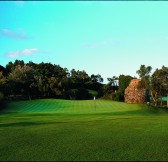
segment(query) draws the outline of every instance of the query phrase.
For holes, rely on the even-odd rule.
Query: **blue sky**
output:
[[[82,1],[66,1],[62,2],[58,1],[48,2],[47,1],[41,2],[40,1],[34,2],[12,1],[10,2],[0,2],[0,64],[4,66],[10,61],[14,61],[15,59],[24,60],[26,63],[30,61],[37,63],[44,62],[50,62],[54,64],[58,64],[63,67],[67,67],[70,71],[73,67],[77,70],[85,70],[89,75],[94,74],[101,74],[106,81],[106,77],[118,76],[121,74],[137,76],[136,72],[139,68],[141,64],[150,65],[154,68],[159,68],[163,65],[167,66],[168,54],[168,2],[145,2],[141,1],[127,2],[89,1],[88,2]]]

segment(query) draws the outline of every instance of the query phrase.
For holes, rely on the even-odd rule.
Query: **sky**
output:
[[[118,76],[121,74],[139,77],[136,73],[142,63],[147,66],[151,65],[155,71],[156,68],[160,68],[164,65],[167,66],[168,60],[168,3],[163,1],[115,1],[111,2],[107,1],[33,1],[26,2],[20,1],[12,1],[6,2],[0,1],[0,65],[5,66],[10,61],[14,62],[16,59],[25,61],[25,63],[32,61],[36,63],[47,62],[65,67],[69,69],[84,70],[90,75],[93,74],[101,74],[105,81],[107,77]]]

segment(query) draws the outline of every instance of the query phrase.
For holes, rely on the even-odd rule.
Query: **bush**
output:
[[[92,94],[89,93],[89,91],[83,88],[78,88],[80,89],[71,89],[67,91],[66,96],[67,99],[78,100],[83,100],[92,99],[92,97],[93,99]]]
[[[117,101],[124,101],[124,94],[121,92],[117,92],[112,95],[112,100]]]
[[[71,89],[67,91],[66,94],[66,99],[68,99],[75,100],[77,97],[78,89]]]
[[[3,102],[4,98],[4,95],[1,91],[0,93],[0,103]]]
[[[92,95],[88,92],[89,91],[83,88],[79,88],[77,94],[77,98],[75,99],[80,100],[85,100],[93,98],[92,97]]]
[[[1,91],[0,93],[0,110],[7,108],[6,107],[6,105],[4,101],[4,95]]]

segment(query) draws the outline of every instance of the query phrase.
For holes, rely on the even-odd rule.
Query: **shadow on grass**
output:
[[[15,126],[13,127],[17,126],[15,127],[22,126],[28,126],[37,125],[37,123],[33,122],[19,122],[15,123],[10,123],[0,124],[0,127],[12,127]],[[41,124],[41,123],[40,122],[40,124]],[[38,125],[39,125],[39,124],[38,123]]]
[[[163,113],[168,114],[168,108],[155,107],[149,106],[144,106],[146,107],[146,111],[151,113],[156,114]],[[144,107],[142,107],[140,108],[144,109]]]
[[[95,120],[88,120],[84,121],[86,120],[80,121],[70,121],[64,122],[66,121],[62,122],[54,122],[56,121],[52,122],[41,123],[35,122],[22,122],[6,123],[0,124],[0,128],[4,128],[17,127],[29,127],[33,128],[32,127],[49,125],[60,124],[72,124],[72,122],[74,126],[74,124],[77,125],[75,124],[79,125],[79,124],[83,125],[83,123],[88,122],[86,123],[91,122],[100,122],[108,120],[110,119],[94,119]],[[117,118],[111,119],[109,120],[128,120],[132,118],[125,117],[123,118]]]
[[[139,109],[135,110],[128,110],[122,111],[124,110],[120,111],[110,112],[94,113],[93,115],[107,115],[111,116],[115,115],[113,116],[118,115],[116,116],[121,115],[130,115],[128,116],[132,115],[136,115],[134,116],[139,115],[147,116],[150,115],[159,115],[163,114],[168,115],[168,108],[163,108],[155,107],[144,105],[138,105]]]
[[[31,122],[16,122],[12,123],[8,123],[0,124],[0,128],[5,127],[20,127],[24,126],[22,127],[29,126],[36,126],[44,125],[48,124],[46,125],[51,124],[60,124],[69,123],[67,122],[51,122],[45,123]]]

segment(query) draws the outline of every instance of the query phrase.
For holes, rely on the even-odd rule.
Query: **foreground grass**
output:
[[[5,110],[1,111],[0,120],[0,161],[4,161],[8,160],[13,161],[31,161],[45,161],[49,160],[60,161],[79,161],[92,160],[96,161],[115,160],[145,160],[167,161],[168,157],[168,148],[167,144],[168,140],[168,114],[167,110],[161,109],[154,109],[144,105],[128,104],[109,101],[99,100],[96,101],[96,108],[93,101],[77,101],[55,100],[49,99],[51,100],[39,100],[14,102],[10,103]]]

